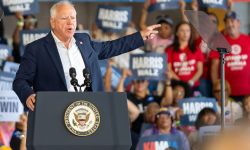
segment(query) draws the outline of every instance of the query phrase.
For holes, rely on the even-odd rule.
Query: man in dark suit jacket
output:
[[[135,49],[144,45],[144,40],[153,36],[158,32],[153,29],[160,27],[160,25],[149,26],[146,30],[112,41],[104,42],[93,42],[87,34],[75,34],[76,24],[76,12],[73,5],[68,2],[62,1],[53,5],[50,11],[51,16],[50,21],[52,31],[45,37],[31,43],[27,45],[20,66],[13,84],[13,88],[16,93],[23,104],[33,111],[34,109],[35,97],[35,93],[39,91],[69,91],[69,86],[66,82],[67,78],[65,71],[70,69],[64,67],[72,62],[65,62],[63,58],[70,57],[66,54],[61,54],[63,50],[69,50],[73,45],[79,54],[79,55],[74,55],[79,58],[80,54],[81,55],[79,63],[84,63],[78,65],[82,65],[90,71],[92,84],[91,87],[93,91],[102,91],[103,87],[101,74],[98,63],[98,59],[106,59]]]

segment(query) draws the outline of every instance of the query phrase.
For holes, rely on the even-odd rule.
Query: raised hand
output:
[[[162,24],[157,24],[153,25],[146,27],[146,29],[140,31],[141,35],[144,41],[145,40],[154,38],[157,33],[158,35],[158,30],[154,30],[156,29],[162,26],[160,25]]]

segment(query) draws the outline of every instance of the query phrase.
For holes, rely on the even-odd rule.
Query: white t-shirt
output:
[[[228,125],[233,125],[235,121],[243,116],[243,111],[241,106],[239,106],[241,105],[231,100],[229,100],[227,106],[225,108],[225,124]],[[217,102],[217,109],[219,114],[221,114],[221,108],[218,104]]]

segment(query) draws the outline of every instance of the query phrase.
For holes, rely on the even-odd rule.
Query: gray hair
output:
[[[74,9],[74,5],[69,1],[67,0],[64,0],[60,1],[54,4],[50,9],[50,17],[53,18],[55,16],[56,12],[56,8],[61,5],[69,5],[73,7]]]

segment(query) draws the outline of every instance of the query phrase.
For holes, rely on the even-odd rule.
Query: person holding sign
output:
[[[182,81],[170,80],[172,78],[169,78],[166,84],[165,91],[164,99],[162,100],[161,104],[163,107],[167,107],[173,113],[175,117],[174,119],[176,120],[176,125],[179,125],[180,121],[180,118],[182,114],[183,116],[183,111],[179,106],[180,99],[181,100],[185,98],[192,97],[192,93],[190,88],[187,83],[186,83]],[[169,75],[168,77],[170,77]]]
[[[13,44],[13,50],[12,55],[14,56],[14,60],[16,63],[20,63],[21,55],[19,46],[20,42],[20,32],[23,30],[32,30],[36,28],[37,28],[38,23],[36,17],[33,15],[27,15],[23,16],[21,12],[16,12],[15,17],[16,15],[17,20],[16,27],[12,36],[13,37],[13,41],[12,46]]]
[[[167,108],[160,108],[155,116],[155,127],[152,128],[147,130],[142,134],[142,138],[147,136],[158,135],[176,135],[180,138],[177,138],[181,141],[179,141],[180,145],[177,145],[183,150],[190,150],[190,148],[188,140],[186,136],[183,132],[178,130],[172,126],[173,122],[173,117],[170,112]]]
[[[157,24],[161,24],[161,26],[159,29],[159,33],[154,39],[150,39],[146,41],[146,50],[160,53],[164,53],[164,49],[170,45],[172,44],[173,40],[173,34],[172,34],[174,22],[173,21],[169,16],[165,15],[166,16],[162,15],[156,18]],[[145,2],[142,11],[142,15],[140,21],[140,27],[141,29],[145,29],[147,27],[145,22],[146,22],[147,17],[148,13],[147,11],[149,6],[150,6],[150,0],[145,0]]]
[[[91,80],[92,81],[90,91],[102,91],[103,89],[101,74],[98,63],[98,59],[106,59],[135,49],[144,45],[144,40],[152,38],[159,32],[155,30],[162,25],[152,25],[141,31],[133,34],[113,41],[101,42],[97,42],[91,41],[89,35],[83,33],[75,34],[77,21],[76,20],[76,11],[73,5],[67,1],[60,1],[52,6],[50,10],[50,18],[51,32],[45,37],[35,41],[27,45],[18,71],[17,72],[16,77],[13,83],[13,88],[16,93],[23,104],[31,110],[34,111],[35,93],[39,91],[75,91],[73,86],[70,83],[69,68],[74,67],[78,76],[76,77],[81,85],[84,81],[84,79],[81,75],[84,68],[89,71]]]
[[[155,95],[149,93],[149,88],[148,90],[149,85],[149,81],[145,79],[141,78],[139,79],[137,78],[132,81],[132,87],[133,87],[131,91],[127,93],[128,102],[129,101],[131,102],[139,109],[140,113],[138,117],[132,124],[131,129],[134,132],[138,134],[141,134],[141,131],[145,129],[144,126],[145,122],[150,124],[155,120],[151,118],[152,114],[154,114],[154,112],[153,110],[151,111],[151,105],[154,105],[153,108],[157,108],[156,107],[161,105],[162,99],[166,98],[164,97],[163,97]],[[117,92],[125,92],[124,85],[124,83],[127,77],[132,74],[131,73],[130,70],[124,70],[119,82],[117,89]],[[150,114],[147,112],[152,111],[150,113]],[[144,116],[147,115],[147,117]]]
[[[170,72],[175,80],[181,80],[187,83],[195,90],[197,90],[199,85],[199,80],[203,72],[203,63],[204,59],[203,55],[201,51],[198,47],[195,46],[192,36],[191,27],[189,23],[185,22],[181,22],[176,26],[175,37],[174,43],[173,43],[171,47],[170,47],[165,50],[167,54],[168,58],[168,67]]]

